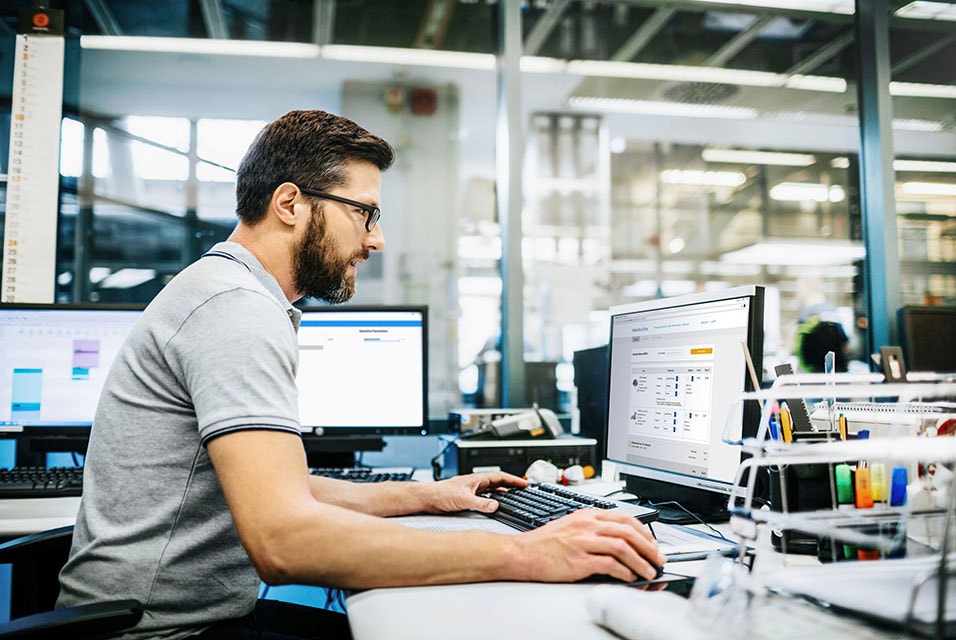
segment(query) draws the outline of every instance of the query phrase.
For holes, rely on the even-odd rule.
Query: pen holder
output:
[[[770,506],[772,510],[784,512],[784,497],[786,497],[786,512],[812,511],[833,508],[831,486],[830,465],[821,464],[796,464],[769,468],[770,478]],[[818,555],[818,540],[815,536],[799,531],[785,529],[771,532],[771,540],[774,547],[781,552],[810,555]]]

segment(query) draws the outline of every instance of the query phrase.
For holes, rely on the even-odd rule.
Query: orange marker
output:
[[[871,471],[869,467],[865,466],[858,466],[855,473],[855,503],[856,507],[861,509],[874,507],[874,501],[872,492]]]

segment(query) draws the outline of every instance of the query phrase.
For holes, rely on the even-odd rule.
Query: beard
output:
[[[313,205],[309,226],[301,242],[296,248],[294,255],[295,282],[297,290],[305,296],[324,300],[332,304],[339,304],[348,301],[355,293],[355,275],[349,273],[349,267],[354,260],[369,258],[369,250],[361,250],[349,256],[343,256],[333,238],[325,233],[325,222],[324,213],[319,205]]]

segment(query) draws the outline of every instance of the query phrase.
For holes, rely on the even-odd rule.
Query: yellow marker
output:
[[[788,407],[781,407],[780,412],[782,431],[782,435],[784,442],[788,443],[792,442],[793,437],[791,416]]]
[[[846,417],[842,414],[840,414],[838,420],[838,427],[840,435],[840,439],[844,441],[847,439],[847,422]]]
[[[887,492],[885,466],[883,463],[874,463],[870,465],[871,473],[872,496],[875,502],[885,502],[887,499]]]

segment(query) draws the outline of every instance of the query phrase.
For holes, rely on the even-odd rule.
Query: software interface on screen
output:
[[[299,393],[299,419],[303,428],[423,428],[426,423],[426,353],[425,313],[423,309],[394,310],[384,309],[303,311],[298,337],[300,354],[297,382]]]
[[[690,479],[706,479],[723,483],[731,483],[740,461],[740,448],[723,443],[722,434],[733,402],[744,389],[746,371],[742,343],[748,340],[751,298],[743,296],[667,307],[667,301],[654,301],[660,308],[647,308],[647,303],[611,308],[611,323],[607,457],[612,460],[641,466],[641,476],[670,481],[684,475],[690,485],[706,486]],[[739,437],[742,421],[737,421],[735,437]]]
[[[62,426],[88,426],[92,423],[100,393],[110,366],[126,336],[141,314],[140,310],[94,309],[26,309],[0,308],[0,427]]]

